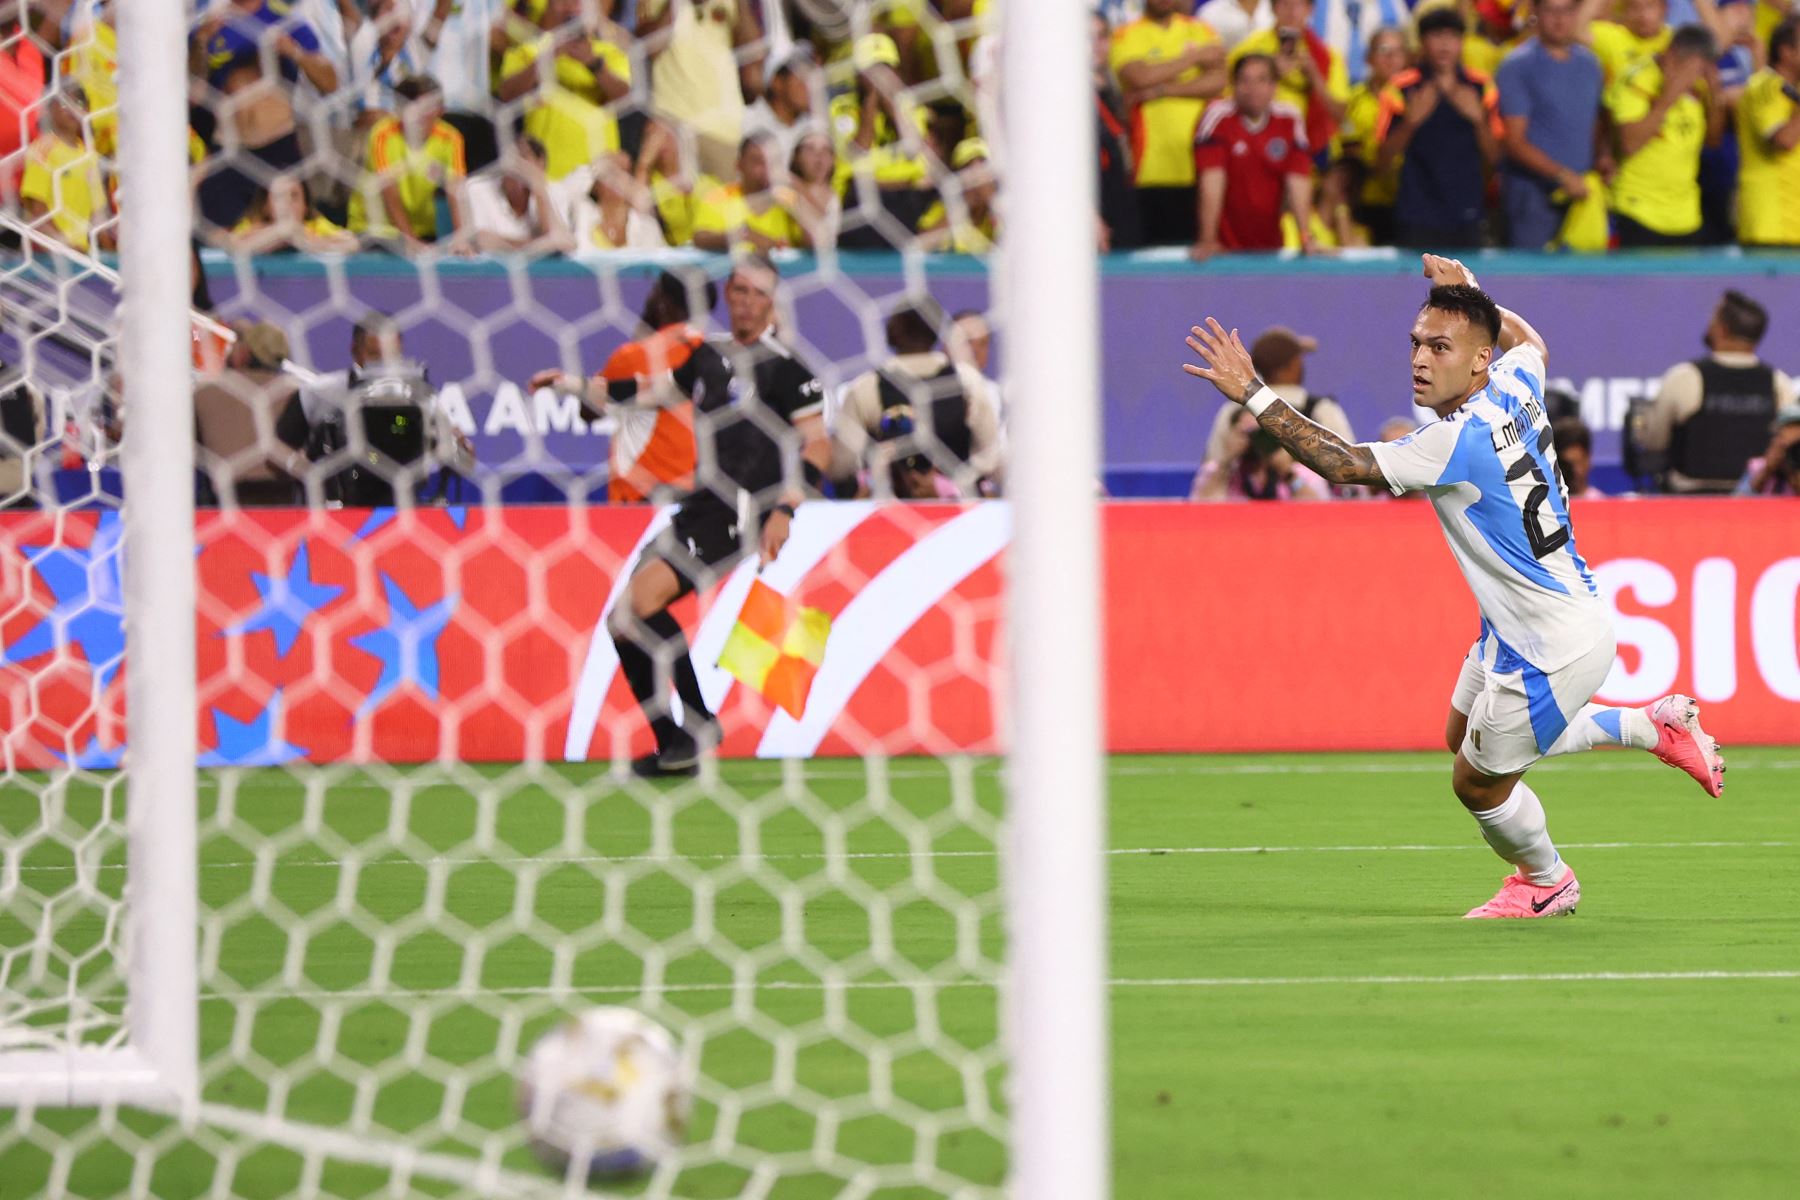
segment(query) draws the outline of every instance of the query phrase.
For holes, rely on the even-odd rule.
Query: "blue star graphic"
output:
[[[266,707],[247,722],[241,722],[216,707],[212,709],[217,736],[215,748],[202,753],[197,760],[200,767],[245,766],[271,766],[304,757],[306,750],[277,737],[275,731],[280,716],[282,693],[277,689]]]
[[[446,515],[459,531],[466,529],[467,515],[466,505],[452,505],[445,508]]]
[[[387,626],[350,639],[352,645],[380,661],[382,670],[372,690],[357,710],[358,717],[375,709],[403,684],[410,682],[431,698],[437,698],[439,667],[436,642],[454,612],[458,597],[452,593],[424,610],[417,608],[397,583],[383,571],[382,580],[390,610]]]
[[[100,747],[97,736],[90,735],[87,745],[71,756],[58,751],[51,751],[58,758],[74,768],[90,770],[115,770],[122,764],[125,748],[122,744],[110,749]]]
[[[121,520],[116,512],[102,513],[91,544],[83,550],[64,546],[21,546],[29,563],[52,592],[55,602],[51,611],[10,645],[0,649],[0,662],[18,664],[72,644],[80,649],[103,690],[117,673],[124,659],[123,605],[121,596],[122,536]]]
[[[361,526],[351,537],[351,541],[366,540],[377,531],[395,519],[397,510],[391,506],[372,509]]]
[[[345,591],[342,586],[315,584],[311,577],[308,545],[303,541],[296,549],[292,565],[286,575],[273,577],[252,571],[252,579],[262,599],[262,606],[249,619],[221,632],[225,634],[246,634],[263,630],[270,630],[275,636],[278,655],[285,658],[299,636],[306,618],[327,606]]]

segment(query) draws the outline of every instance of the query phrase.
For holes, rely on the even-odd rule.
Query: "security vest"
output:
[[[1694,415],[1673,429],[1667,467],[1690,479],[1704,481],[1737,481],[1750,459],[1765,450],[1776,408],[1774,368],[1762,362],[1742,367],[1727,366],[1710,357],[1694,361],[1702,380],[1702,405]]]

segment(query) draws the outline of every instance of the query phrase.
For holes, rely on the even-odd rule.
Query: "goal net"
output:
[[[303,4],[133,2],[16,10],[0,126],[15,125],[0,241],[0,1196],[1102,1196],[1105,1149],[1095,643],[1092,207],[1086,180],[1083,10],[1067,3],[1053,33],[983,3],[721,0]],[[676,1152],[622,1182],[544,1165],[521,1113],[520,1078],[537,1039],[597,1004],[628,1007],[668,1029],[692,1089]],[[999,91],[1023,55],[1066,65],[1071,88]],[[742,74],[710,108],[694,78],[724,61]]]

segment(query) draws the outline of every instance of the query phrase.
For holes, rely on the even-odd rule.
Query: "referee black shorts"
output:
[[[754,550],[754,543],[747,546],[735,512],[711,495],[700,495],[689,499],[678,508],[669,526],[647,546],[640,561],[662,560],[670,566],[681,583],[677,598],[714,585]]]

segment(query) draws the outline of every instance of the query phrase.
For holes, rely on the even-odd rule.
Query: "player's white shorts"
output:
[[[1497,639],[1476,642],[1464,660],[1451,701],[1453,708],[1469,717],[1461,751],[1470,764],[1487,775],[1498,776],[1522,772],[1540,759],[1566,728],[1570,720],[1599,691],[1615,659],[1616,641],[1610,630],[1591,649],[1559,669],[1547,673],[1497,651]]]

